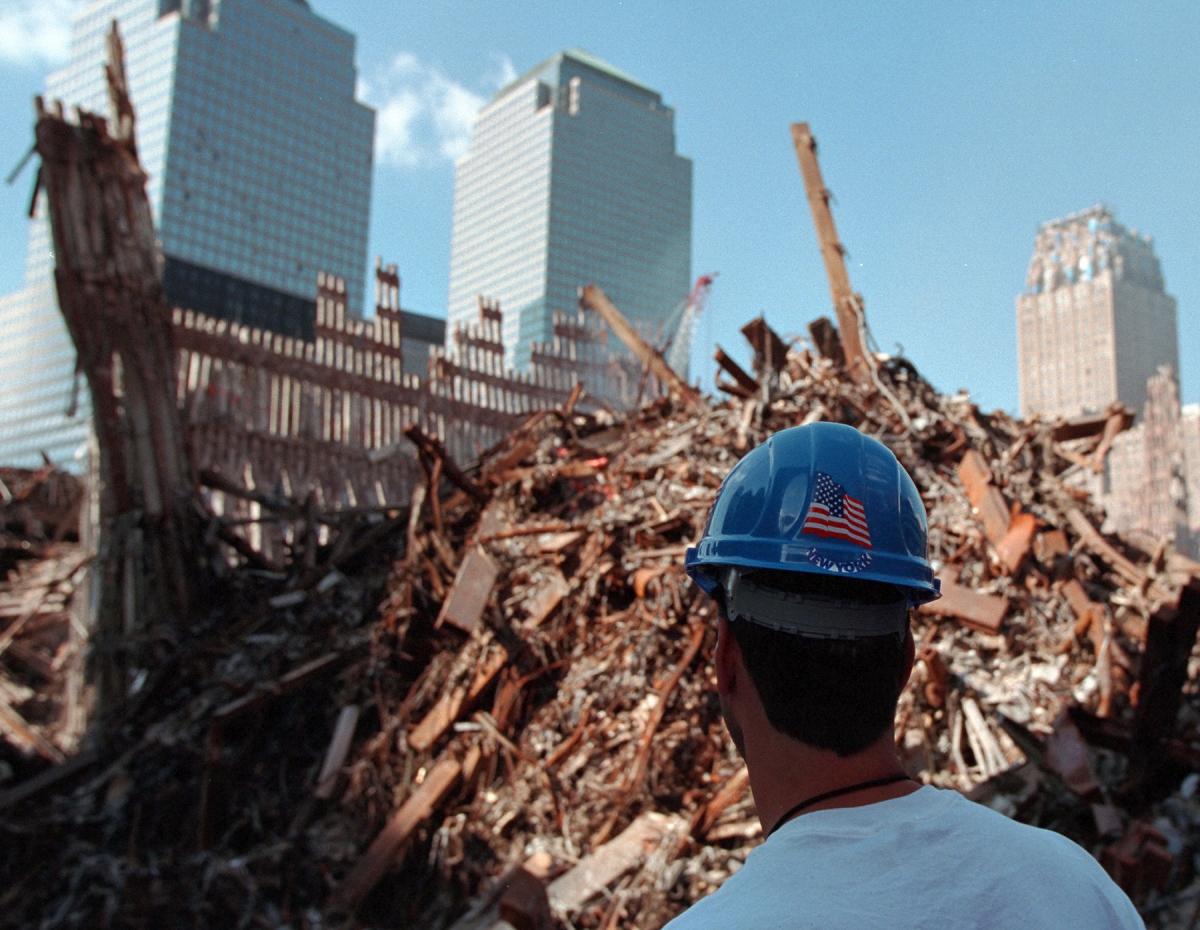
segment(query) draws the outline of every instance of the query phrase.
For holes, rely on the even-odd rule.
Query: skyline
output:
[[[313,0],[313,10],[357,35],[360,94],[379,114],[369,253],[400,264],[403,306],[439,316],[446,313],[454,155],[461,152],[472,114],[500,85],[558,50],[581,46],[662,93],[676,111],[677,151],[695,164],[693,274],[721,273],[696,332],[695,371],[710,390],[713,342],[746,359],[738,327],[761,311],[781,334],[802,334],[809,319],[832,311],[788,128],[794,120],[812,124],[854,285],[881,350],[898,344],[941,392],[966,387],[984,408],[1017,408],[1015,311],[1039,224],[1103,201],[1124,225],[1152,234],[1170,293],[1178,300],[1183,402],[1200,401],[1200,260],[1194,152],[1200,142],[1200,105],[1191,93],[1200,8],[1176,4],[1139,12],[1136,23],[1115,3],[1051,12],[1030,5],[959,8],[926,4],[902,11],[756,9],[728,22],[715,4],[689,7],[686,22],[665,9],[633,10],[617,4],[571,10],[536,2],[507,17],[482,4],[432,4],[417,14],[363,9],[344,0]],[[29,146],[30,100],[56,62],[52,16],[35,13],[18,25],[13,12],[54,8],[55,3],[0,9],[0,73],[9,88],[0,105],[12,131],[0,143],[0,166],[6,175]],[[26,236],[23,216],[34,174],[28,167],[15,185],[0,189],[0,291],[20,286]]]

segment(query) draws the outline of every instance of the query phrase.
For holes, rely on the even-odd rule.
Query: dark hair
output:
[[[777,730],[801,742],[847,757],[866,748],[893,724],[905,663],[905,636],[890,635],[852,639],[824,639],[777,631],[745,620],[735,620],[730,625],[769,721]],[[755,574],[756,581],[797,593],[869,603],[886,603],[898,599],[902,594],[891,586],[815,575],[764,572]]]

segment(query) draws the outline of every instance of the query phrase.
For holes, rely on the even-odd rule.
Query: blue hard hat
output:
[[[686,551],[685,570],[709,594],[717,593],[722,569],[763,569],[842,577],[898,586],[913,606],[939,598],[940,590],[927,556],[927,519],[924,506],[912,479],[885,445],[847,425],[821,422],[782,430],[744,456],[723,481],[699,543]]]

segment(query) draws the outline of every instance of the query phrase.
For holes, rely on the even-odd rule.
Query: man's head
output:
[[[724,480],[699,543],[686,554],[688,574],[721,605],[722,617],[717,659],[723,706],[735,740],[742,741],[741,727],[752,715],[757,731],[768,730],[841,757],[852,756],[889,734],[897,699],[912,664],[912,644],[908,629],[908,609],[938,597],[938,586],[927,558],[926,513],[916,486],[888,449],[878,441],[842,424],[817,423],[781,431],[747,454]]]
[[[906,616],[894,632],[850,638],[815,637],[764,625],[747,616],[732,616],[721,597],[721,662],[728,665],[720,676],[722,710],[738,749],[744,753],[744,734],[732,690],[751,684],[768,722],[777,732],[807,745],[845,757],[859,753],[890,731],[899,697],[912,665],[912,643]],[[841,606],[868,611],[904,603],[903,595],[892,586],[819,576],[763,572],[756,579],[765,591],[779,590],[781,608],[801,614],[808,607],[834,613]],[[737,681],[741,671],[749,680]]]

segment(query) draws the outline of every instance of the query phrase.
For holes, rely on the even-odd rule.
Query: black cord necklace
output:
[[[780,826],[808,808],[820,802],[836,797],[871,788],[878,787],[910,779],[906,774],[896,774],[861,782],[824,792],[806,799],[787,810],[767,833],[766,838],[770,837]]]

